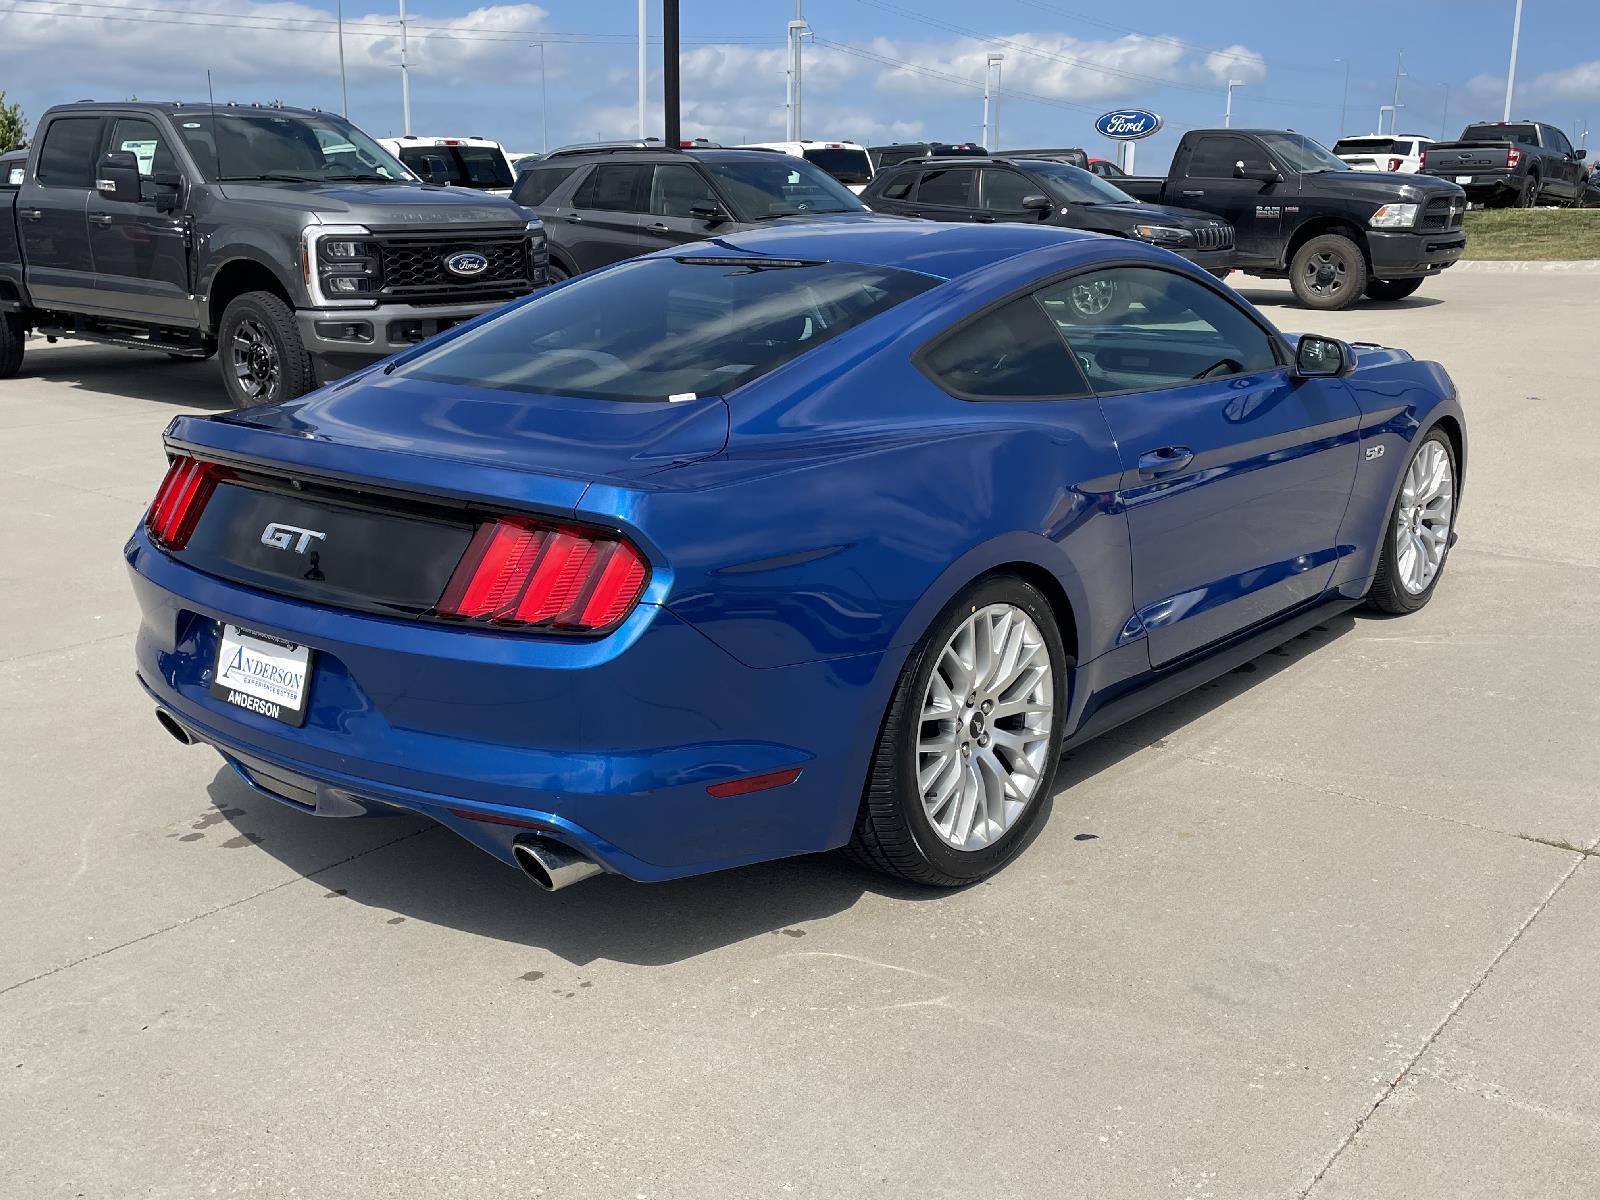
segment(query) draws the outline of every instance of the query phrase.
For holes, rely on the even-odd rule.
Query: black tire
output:
[[[974,582],[947,605],[905,662],[882,724],[848,852],[861,863],[889,875],[929,886],[958,887],[980,881],[1005,865],[1024,842],[1044,811],[1060,756],[1068,674],[1074,664],[1065,652],[1051,607],[1036,588],[1013,576],[991,576]],[[1002,835],[981,849],[961,850],[949,845],[935,831],[925,809],[917,778],[921,707],[933,673],[948,642],[966,620],[985,605],[1012,604],[1027,614],[1042,635],[1052,671],[1053,698],[1048,755],[1028,803]]]
[[[548,265],[549,280],[552,285],[571,278],[571,273],[558,262],[552,259]]]
[[[1294,254],[1290,267],[1290,281],[1296,299],[1305,307],[1323,311],[1341,310],[1354,303],[1365,293],[1368,281],[1368,269],[1361,248],[1351,239],[1340,234],[1324,234],[1309,239]]]
[[[292,309],[277,293],[256,290],[236,297],[226,308],[218,332],[219,359],[225,390],[235,407],[257,407],[291,399],[315,388],[311,359],[300,338]],[[268,357],[258,357],[258,349],[262,349]]]
[[[1541,183],[1538,175],[1530,175],[1515,200],[1515,206],[1521,208],[1532,208],[1538,206]]]
[[[1425,588],[1419,592],[1412,592],[1401,582],[1399,562],[1399,527],[1401,510],[1404,499],[1403,488],[1389,514],[1383,535],[1383,548],[1375,578],[1365,601],[1369,607],[1388,614],[1408,614],[1418,610],[1428,603],[1445,571],[1453,542],[1457,508],[1454,498],[1459,492],[1459,471],[1454,449],[1447,434],[1435,427],[1416,442],[1407,461],[1406,472],[1427,444],[1441,445],[1449,463],[1452,482],[1452,499],[1448,530],[1445,537],[1442,556],[1436,572]]]
[[[1392,302],[1406,298],[1415,293],[1424,281],[1422,277],[1390,280],[1370,279],[1364,293],[1368,299],[1381,302]]]
[[[21,315],[16,313],[0,313],[0,378],[9,378],[17,374],[24,359],[26,338]]]

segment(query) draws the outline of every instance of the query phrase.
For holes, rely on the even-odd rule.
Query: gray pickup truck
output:
[[[424,182],[355,126],[332,114],[272,106],[83,102],[54,107],[43,116],[19,182],[0,177],[0,379],[19,371],[28,332],[161,351],[178,358],[220,357],[224,387],[236,406],[262,405],[293,397],[528,292],[549,281],[544,230],[534,214],[505,199]]]
[[[1463,188],[1470,202],[1493,206],[1531,207],[1549,204],[1581,205],[1585,188],[1585,150],[1574,149],[1564,133],[1552,125],[1532,121],[1468,124],[1457,141],[1426,144],[1421,173],[1450,180]]]

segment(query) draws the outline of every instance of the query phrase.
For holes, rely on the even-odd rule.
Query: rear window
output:
[[[809,148],[804,151],[803,157],[842,183],[862,185],[870,181],[872,174],[871,162],[865,150],[837,148]]]
[[[663,401],[724,394],[937,284],[928,276],[869,265],[686,257],[641,259],[578,280],[538,297],[396,369],[394,374],[434,382],[506,391],[628,401]]]
[[[501,151],[493,147],[455,146],[407,146],[400,149],[399,156],[404,164],[425,178],[425,162],[430,157],[442,160],[448,168],[448,184],[482,190],[511,188],[514,182],[509,165]]]
[[[1375,138],[1343,138],[1334,144],[1333,151],[1336,155],[1385,154],[1395,151],[1397,142],[1392,138]]]
[[[1531,124],[1483,124],[1469,126],[1464,130],[1460,140],[1464,142],[1481,141],[1499,142],[1508,141],[1533,145],[1539,144],[1536,126]]]
[[[552,166],[534,168],[526,171],[518,178],[512,197],[518,203],[529,207],[542,205],[577,168],[573,166],[561,167]]]

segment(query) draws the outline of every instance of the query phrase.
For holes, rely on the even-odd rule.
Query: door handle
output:
[[[648,225],[647,228],[652,231],[663,232],[668,231],[668,226],[663,222],[656,222]]]
[[[43,210],[35,208],[33,209],[24,209],[18,210],[18,215],[30,221],[37,221],[43,218]]]
[[[88,217],[89,222],[97,225],[108,226],[112,224],[114,218],[109,214],[93,214]]]
[[[564,220],[570,223],[582,223],[584,219],[582,216],[576,213],[562,214]]]
[[[922,217],[923,215],[920,211],[910,210],[905,210],[901,215],[909,217],[918,218]]]
[[[974,221],[978,223],[995,223],[996,217],[984,215],[974,216]]]
[[[1152,478],[1173,473],[1182,469],[1190,464],[1196,455],[1188,448],[1179,446],[1168,446],[1145,452],[1138,459],[1138,471],[1143,476]]]
[[[1196,197],[1205,196],[1204,189],[1185,189],[1181,191],[1181,195],[1185,197]]]

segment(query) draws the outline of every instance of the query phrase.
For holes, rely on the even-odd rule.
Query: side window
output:
[[[87,188],[92,187],[102,124],[100,117],[65,117],[54,120],[46,130],[35,174],[40,183],[62,187]]]
[[[1571,145],[1567,138],[1560,130],[1553,127],[1545,127],[1549,147],[1562,155],[1571,154]]]
[[[917,193],[917,202],[926,204],[962,207],[970,207],[973,199],[972,194],[976,171],[970,168],[938,169],[924,172]]]
[[[1186,174],[1192,178],[1232,178],[1235,164],[1242,161],[1248,169],[1268,169],[1270,164],[1264,152],[1250,139],[1232,136],[1211,135],[1198,138],[1191,154]]]
[[[883,199],[896,200],[904,200],[909,198],[913,185],[917,178],[916,173],[907,171],[897,175],[886,185],[881,194]]]
[[[121,117],[113,120],[106,150],[131,152],[135,155],[141,176],[146,180],[154,176],[171,177],[177,174],[178,166],[169,144],[152,122],[145,118]]]
[[[1043,188],[1032,185],[1026,177],[1015,171],[999,169],[986,169],[982,172],[981,185],[982,208],[991,211],[1018,212],[1023,210],[1023,198],[1031,194],[1043,194]]]
[[[513,198],[519,204],[532,207],[544,204],[555,191],[576,171],[577,167],[537,167],[522,173],[515,186]]]
[[[609,211],[642,212],[650,167],[646,164],[602,164],[596,168],[583,188],[583,197],[577,202],[577,206]]]
[[[1017,299],[957,329],[920,355],[919,366],[943,388],[962,399],[1006,401],[1076,398],[1090,394],[1082,372],[1034,296]]]
[[[649,200],[649,212],[653,215],[680,218],[692,218],[691,208],[697,205],[716,203],[716,198],[706,180],[691,166],[680,164],[661,164],[654,167]]]
[[[1279,364],[1273,337],[1232,301],[1184,275],[1148,268],[1114,267],[1077,275],[1046,288],[1039,294],[1045,311],[1066,339],[1093,387],[1102,393],[1174,387],[1196,381],[1277,370]]]

